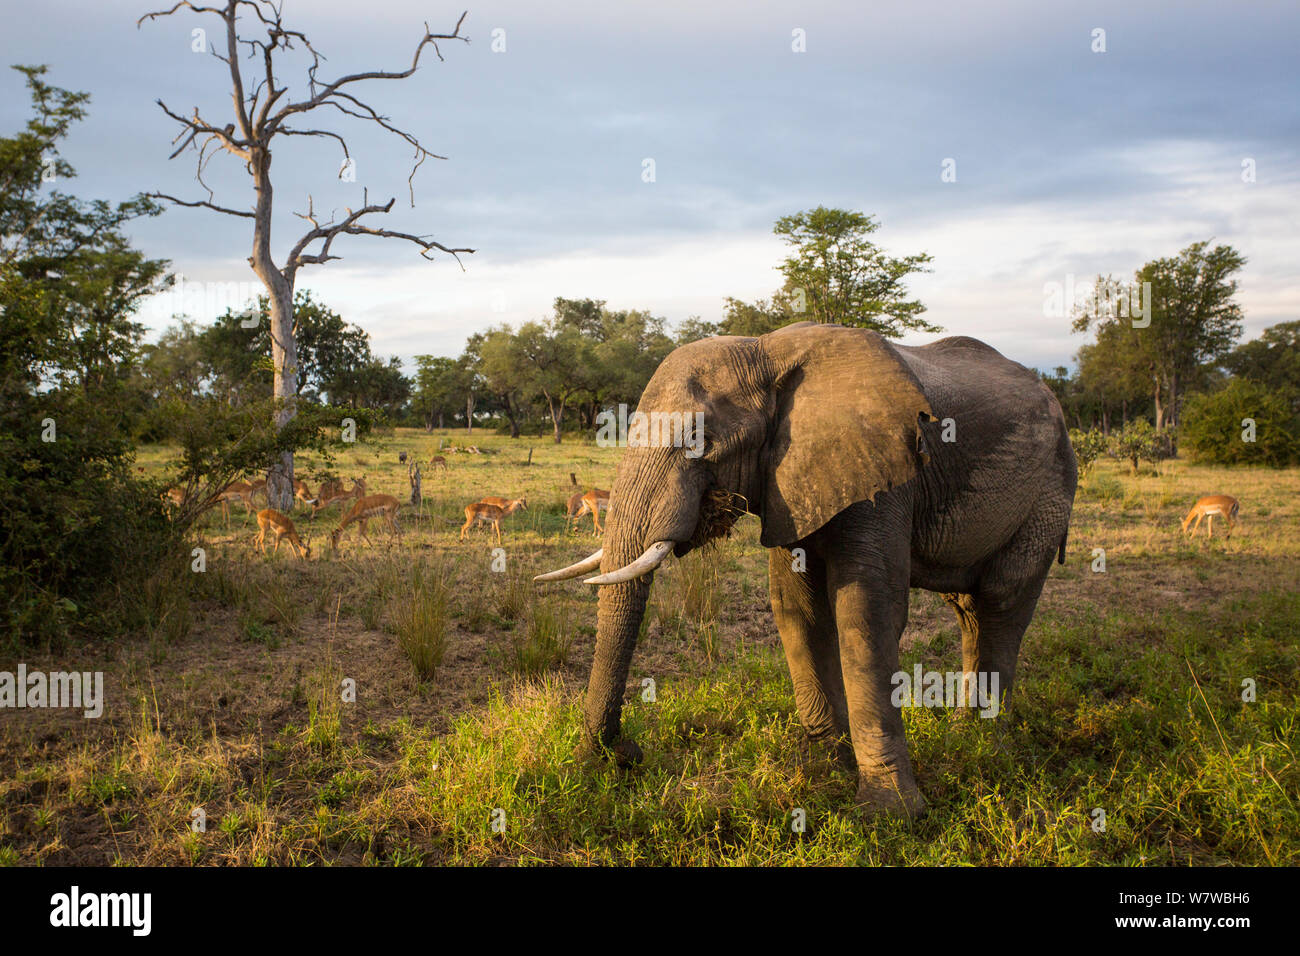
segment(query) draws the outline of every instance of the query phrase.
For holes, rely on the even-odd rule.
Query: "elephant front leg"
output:
[[[894,677],[899,671],[899,638],[906,622],[908,594],[906,583],[890,582],[883,573],[871,581],[855,580],[833,586],[841,663],[853,746],[859,770],[857,801],[871,812],[885,812],[915,817],[926,808],[910,762],[900,708],[893,704]]]
[[[841,761],[852,767],[853,751],[847,740],[850,730],[833,617],[826,595],[824,564],[809,548],[801,548],[797,555],[787,548],[769,550],[769,573],[771,604],[791,675],[799,719],[812,740],[834,742]]]

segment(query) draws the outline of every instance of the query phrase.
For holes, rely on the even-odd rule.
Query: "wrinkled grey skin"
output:
[[[890,701],[911,586],[943,593],[958,615],[963,635],[963,671],[996,672],[1004,697],[1013,684],[1019,647],[1054,556],[1063,555],[1076,483],[1076,464],[1059,404],[1035,374],[972,338],[948,338],[920,347],[896,346],[865,330],[801,323],[758,338],[718,337],[680,347],[664,361],[643,392],[639,411],[704,412],[707,445],[703,458],[690,459],[681,448],[628,447],[619,464],[605,535],[601,574],[628,565],[656,540],[673,540],[679,557],[697,545],[703,495],[715,487],[738,494],[763,523],[762,543],[770,549],[770,598],[793,681],[799,717],[810,737],[850,747],[859,772],[858,802],[870,810],[915,815],[925,808],[910,762],[900,711]],[[611,747],[625,763],[640,759],[636,743],[620,737],[620,717],[634,648],[653,575],[599,589],[598,637],[585,704],[587,741]],[[793,571],[795,547],[806,552],[806,571]],[[945,418],[955,421],[956,441],[942,441]]]

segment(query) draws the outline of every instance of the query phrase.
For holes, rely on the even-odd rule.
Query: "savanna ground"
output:
[[[1054,567],[1024,646],[1014,703],[998,721],[955,719],[943,709],[905,711],[914,764],[931,811],[919,821],[864,821],[853,806],[854,774],[802,739],[785,664],[767,605],[766,559],[752,518],[714,550],[661,569],[628,686],[625,727],[644,746],[646,762],[632,771],[577,758],[581,698],[595,639],[595,595],[578,581],[533,589],[531,575],[567,564],[597,547],[589,522],[568,534],[562,506],[577,481],[608,488],[619,452],[583,442],[401,430],[340,454],[343,475],[367,474],[370,493],[410,495],[400,449],[426,462],[441,441],[478,445],[486,454],[447,454],[448,472],[425,470],[423,509],[403,508],[400,541],[371,525],[372,549],[349,529],[337,555],[328,546],[340,509],[296,520],[314,555],[300,563],[284,545],[272,560],[254,552],[255,523],[235,505],[228,532],[215,511],[198,528],[208,565],[162,596],[153,633],[44,652],[5,652],[0,670],[104,670],[107,702],[99,720],[52,709],[0,711],[0,862],[12,864],[418,864],[465,863],[670,864],[1300,864],[1300,774],[1295,759],[1300,683],[1300,469],[1265,471],[1165,463],[1157,476],[1103,460],[1079,489],[1066,565]],[[951,671],[960,667],[959,628],[940,596],[914,591],[902,666]],[[1178,523],[1196,496],[1223,492],[1242,500],[1241,520],[1231,541],[1182,538]],[[528,497],[528,509],[505,519],[505,571],[493,570],[493,543],[483,525],[458,543],[464,504],[488,494]],[[160,474],[173,452],[149,447],[138,463]],[[193,809],[204,810],[207,832],[191,829]],[[806,813],[806,832],[791,831],[794,810]],[[343,679],[355,682],[355,702],[342,701]],[[1105,572],[1094,571],[1094,548],[1104,548]],[[1245,679],[1254,681],[1255,701],[1242,700]]]

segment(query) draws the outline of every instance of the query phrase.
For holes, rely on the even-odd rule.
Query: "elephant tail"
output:
[[[1058,548],[1058,554],[1057,556],[1058,564],[1064,565],[1065,561],[1065,553],[1068,536],[1068,529],[1063,535]]]

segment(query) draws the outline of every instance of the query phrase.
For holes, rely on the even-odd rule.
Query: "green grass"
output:
[[[594,634],[594,596],[579,585],[534,590],[530,575],[571,561],[597,546],[590,533],[563,534],[569,471],[605,488],[614,455],[590,446],[535,443],[534,466],[524,467],[528,443],[476,434],[473,442],[495,454],[452,458],[449,473],[426,473],[422,514],[403,513],[403,538],[307,562],[265,560],[252,553],[249,528],[207,528],[208,571],[188,577],[188,625],[124,640],[106,663],[111,705],[101,720],[70,731],[47,712],[0,724],[0,864],[682,864],[1300,865],[1300,776],[1295,755],[1300,708],[1300,471],[1229,470],[1166,462],[1159,476],[1100,461],[1077,501],[1067,566],[1055,567],[1024,646],[1012,703],[998,720],[960,720],[941,709],[904,712],[914,766],[930,811],[918,821],[866,820],[854,806],[855,774],[802,740],[785,661],[766,612],[765,558],[752,520],[713,553],[666,565],[656,581],[629,683],[624,726],[645,750],[645,762],[631,771],[578,755],[582,695]],[[916,592],[901,664],[950,671],[961,662],[956,622],[937,596]],[[506,571],[493,570],[493,542],[482,532],[456,541],[464,501],[487,494],[529,494],[529,510],[506,519]],[[1242,521],[1231,541],[1183,538],[1177,524],[1197,495],[1228,492],[1242,499]],[[376,490],[400,494],[394,449],[427,441],[423,433],[400,433],[387,444],[355,451]],[[192,808],[206,811],[208,833],[189,832]],[[1106,574],[1090,572],[1093,547],[1107,550]],[[343,678],[356,679],[357,703],[340,701]],[[653,703],[636,690],[647,676],[657,685]],[[317,539],[338,516],[322,515],[313,529]],[[1256,700],[1242,700],[1244,680],[1254,681]],[[802,834],[790,826],[796,809],[807,819]]]

